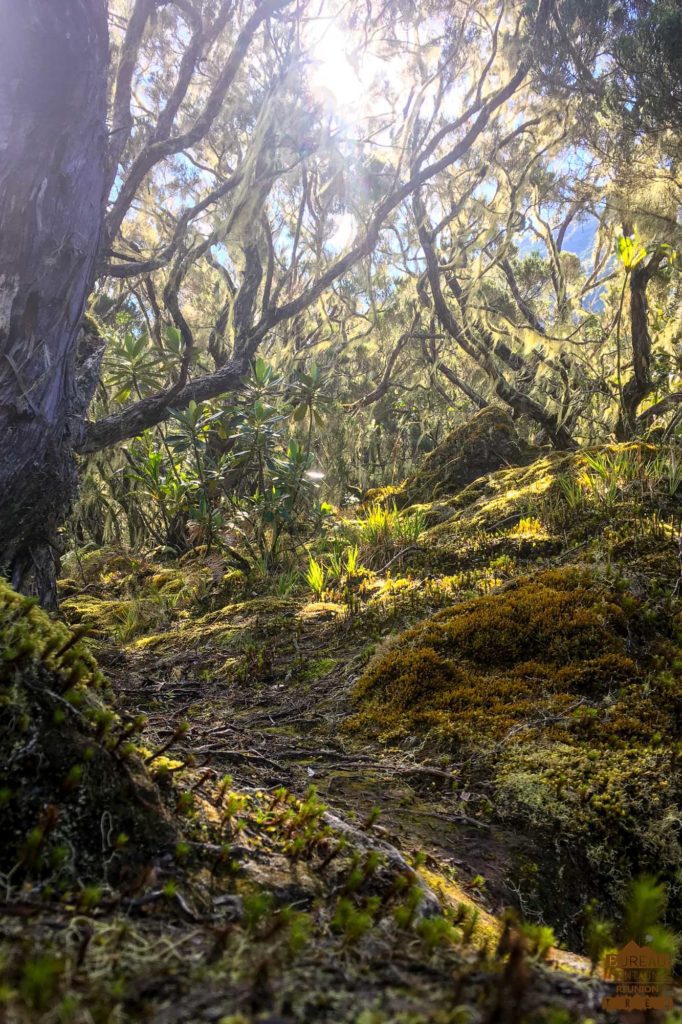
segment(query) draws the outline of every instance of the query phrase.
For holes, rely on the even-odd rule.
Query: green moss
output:
[[[348,727],[384,740],[399,741],[426,734],[430,748],[453,752],[457,762],[468,766],[463,782],[487,785],[495,815],[514,830],[531,836],[544,867],[537,879],[537,905],[563,923],[584,904],[586,890],[602,901],[602,908],[611,915],[627,879],[644,868],[674,879],[682,854],[680,843],[679,702],[682,698],[682,673],[675,658],[675,621],[663,610],[655,613],[621,581],[609,582],[589,567],[573,567],[534,573],[493,594],[459,603],[405,632],[377,654],[357,683],[353,695],[359,709]],[[554,872],[569,871],[570,864],[590,880],[575,890],[563,884],[560,903],[550,881]],[[670,911],[681,919],[682,909],[677,905]]]
[[[87,625],[95,638],[115,637],[124,642],[169,623],[172,613],[169,604],[160,596],[156,598],[133,598],[126,600],[108,600],[87,595],[70,598],[63,602],[62,609],[70,622]]]
[[[337,663],[336,659],[329,657],[323,657],[307,663],[303,671],[298,677],[304,681],[311,682],[322,678],[330,673]]]
[[[99,685],[102,681],[102,676],[93,657],[81,643],[75,641],[74,634],[64,624],[53,620],[33,602],[18,594],[0,580],[0,665],[4,666],[3,677],[11,678],[26,663],[40,663],[44,668],[61,676],[67,681],[72,679],[80,685]]]
[[[495,740],[532,712],[544,707],[549,715],[568,705],[577,693],[587,693],[594,698],[617,680],[637,675],[637,669],[627,654],[627,615],[620,603],[586,572],[571,570],[544,572],[496,594],[455,605],[405,633],[370,665],[355,687],[354,698],[363,706],[354,724],[382,733],[438,725],[453,739],[474,733]]]
[[[396,503],[400,504],[404,502],[405,494],[405,484],[399,485],[388,485],[383,487],[373,488],[369,489],[363,496],[363,505],[369,507],[372,505],[380,505],[384,507],[389,507]]]
[[[53,884],[79,878],[112,879],[124,864],[145,859],[173,831],[145,770],[135,756],[124,759],[122,745],[117,750],[115,741],[122,728],[115,715],[106,708],[99,693],[103,678],[92,655],[66,626],[50,619],[47,614],[0,582],[0,791],[4,792],[3,826],[0,838],[0,871],[12,871],[14,883],[33,875],[50,878]],[[124,857],[103,848],[102,821],[108,820],[112,836],[124,832],[135,837]]]
[[[443,495],[454,494],[473,482],[506,466],[526,464],[538,455],[540,449],[534,449],[520,438],[510,414],[500,407],[490,406],[477,414],[465,425],[456,429],[433,451],[427,455],[417,473],[403,484],[402,499],[404,504],[429,501]]]

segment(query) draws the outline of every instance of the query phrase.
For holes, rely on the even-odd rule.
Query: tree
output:
[[[437,101],[433,116],[425,108],[426,84],[405,101],[396,92],[390,112],[372,114],[360,141],[333,119],[302,82],[310,56],[303,41],[315,17],[289,0],[266,0],[258,4],[111,0],[114,61],[109,70],[104,0],[57,0],[46,17],[38,0],[17,8],[3,0],[6,15],[0,85],[4,132],[1,184],[6,332],[0,376],[0,422],[10,440],[0,473],[0,561],[18,588],[35,590],[46,604],[54,600],[55,535],[75,492],[73,452],[90,453],[137,435],[189,405],[239,389],[258,347],[277,332],[293,344],[319,304],[338,302],[337,283],[373,251],[391,217],[404,221],[406,200],[434,176],[465,160],[480,137],[491,131],[530,69],[529,38],[545,24],[550,3],[542,0],[534,23],[522,21],[523,5],[511,4],[493,18],[493,6],[473,24],[468,3],[431,5],[441,53],[430,74]],[[117,316],[137,306],[158,357],[156,373],[118,407],[107,401],[100,420],[85,419],[106,341]],[[362,26],[365,47],[374,39],[399,53],[408,39],[415,43],[414,66],[422,65],[419,10],[410,15],[385,7],[377,14],[360,3],[349,12],[348,21]],[[465,45],[480,55],[456,118],[443,103],[458,81],[455,60]],[[213,289],[209,326],[197,331],[182,309],[188,293],[199,296],[208,267]],[[337,217],[350,207],[360,228],[340,253],[327,245]],[[103,331],[89,325],[76,345],[83,306],[93,288],[94,312],[110,315]],[[418,134],[418,159],[405,168],[405,131]],[[379,160],[372,139],[379,131],[391,139],[392,157]],[[107,77],[110,81],[108,140],[104,133]]]
[[[548,26],[536,54],[546,82],[567,97],[580,92],[588,102],[588,116],[596,108],[608,113],[610,130],[620,128],[625,135],[666,131],[679,132],[682,122],[682,12],[677,0],[624,0],[614,3],[609,0],[555,0]],[[583,123],[589,125],[589,116]]]
[[[3,27],[0,49],[0,427],[3,441],[0,463],[0,563],[8,569],[14,586],[28,588],[32,579],[47,604],[55,601],[52,551],[58,527],[69,508],[76,487],[72,446],[89,400],[86,365],[77,370],[77,336],[87,296],[92,288],[105,199],[107,30],[105,0],[56,0],[48,5],[37,0],[1,0],[0,11]]]

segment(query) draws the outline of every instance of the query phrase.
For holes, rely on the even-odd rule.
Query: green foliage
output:
[[[322,564],[315,559],[312,555],[309,555],[308,568],[306,575],[306,582],[315,595],[320,599],[322,598],[325,586],[325,573]]]
[[[394,916],[397,926],[404,929],[411,927],[415,920],[420,905],[423,899],[423,893],[420,887],[415,884],[408,889],[403,901],[394,911]]]
[[[138,544],[153,543],[178,555],[192,548],[217,548],[235,559],[241,568],[262,563],[267,568],[279,562],[283,541],[294,545],[302,534],[317,529],[324,513],[316,495],[323,475],[314,469],[314,433],[325,425],[320,410],[326,406],[327,377],[314,365],[306,372],[298,368],[288,381],[259,356],[233,404],[189,402],[185,409],[169,409],[169,423],[144,434],[125,451],[127,465],[122,469],[132,493],[118,496],[118,516],[125,510],[129,531]],[[111,512],[113,507],[100,487],[89,491],[88,519],[102,519],[101,505]],[[148,343],[145,336],[130,343],[136,351],[147,352]],[[298,423],[307,418],[303,438],[295,436]],[[109,484],[114,493],[118,487],[116,475]],[[124,368],[119,367],[115,381],[117,387]],[[245,553],[238,556],[234,550],[235,542]]]
[[[590,961],[593,973],[600,963],[606,951],[614,946],[614,928],[612,922],[598,917],[592,912],[589,917],[585,933],[585,949]]]
[[[262,924],[273,912],[275,906],[275,902],[273,894],[266,891],[256,891],[244,897],[243,903],[244,911],[244,925],[248,931],[255,932]]]
[[[631,236],[618,235],[616,239],[615,247],[617,257],[627,271],[633,270],[647,255],[647,250],[641,243],[638,235],[636,233]]]
[[[427,950],[431,952],[441,946],[452,946],[458,944],[461,938],[461,932],[445,917],[438,916],[430,918],[424,918],[417,923],[416,930]]]
[[[8,586],[0,580],[0,661],[4,663],[6,672],[20,671],[23,664],[39,663],[60,676],[65,691],[70,685],[99,687],[103,680],[94,658],[81,640],[88,630],[82,629],[73,632],[61,623],[53,621],[37,606],[36,601],[17,594]]]
[[[64,970],[64,964],[57,958],[46,955],[29,958],[24,965],[19,986],[20,995],[29,1009],[40,1012],[45,1011],[55,998]]]
[[[423,510],[417,509],[406,512],[399,512],[394,501],[390,506],[380,502],[375,502],[348,528],[354,543],[351,548],[356,552],[353,556],[353,562],[361,561],[363,565],[376,570],[381,569],[394,555],[416,543],[426,528],[426,523]]]
[[[649,942],[664,913],[667,902],[666,886],[650,876],[643,876],[632,881],[627,897],[624,920],[624,926],[625,934],[642,946]]]
[[[105,378],[113,393],[112,400],[118,404],[124,404],[132,397],[140,398],[162,386],[168,370],[182,349],[174,328],[168,328],[165,346],[159,346],[146,331],[105,332],[108,342],[105,366]]]
[[[331,924],[333,930],[342,934],[346,943],[350,945],[355,945],[370,931],[374,924],[374,917],[379,906],[379,900],[375,897],[368,899],[363,907],[356,907],[352,900],[346,897],[340,897],[337,902]]]
[[[546,960],[552,948],[556,943],[556,938],[553,929],[547,925],[525,922],[521,926],[521,931],[527,942],[530,955],[539,960]]]

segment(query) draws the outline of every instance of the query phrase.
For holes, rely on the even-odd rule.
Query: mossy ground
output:
[[[383,571],[370,570],[328,579],[320,600],[298,578],[281,591],[274,580],[232,572],[214,554],[178,565],[102,551],[70,563],[63,608],[69,620],[94,628],[89,643],[107,670],[124,723],[143,713],[148,721],[135,741],[182,828],[185,846],[155,866],[121,919],[106,902],[86,913],[49,902],[47,912],[72,923],[56,936],[31,909],[32,953],[18,939],[26,921],[5,916],[8,990],[3,997],[17,1021],[60,1019],[56,1008],[77,999],[68,1021],[142,1019],[163,1022],[267,1019],[418,1024],[492,1020],[505,988],[505,956],[496,954],[496,916],[506,902],[545,919],[580,948],[586,882],[609,916],[617,917],[625,883],[639,855],[663,868],[671,882],[671,915],[678,915],[676,775],[679,736],[676,504],[663,481],[644,476],[652,453],[639,447],[626,457],[640,468],[606,481],[578,456],[544,456],[529,466],[497,471],[455,495],[421,503],[427,529]],[[509,1020],[600,1020],[598,983],[535,970]],[[416,875],[368,856],[366,847],[328,827],[306,790],[310,783],[379,847],[388,840],[400,847],[451,911],[443,926],[421,926],[410,908]],[[314,551],[324,564],[342,539],[355,544],[358,513],[338,515]],[[44,1008],[35,1006],[30,979],[36,952],[56,964],[53,991]],[[469,926],[460,902],[479,908],[485,929]],[[80,961],[81,927],[90,935]],[[621,447],[600,456],[619,459]]]
[[[499,1003],[512,983],[505,972],[494,929],[480,925],[471,900],[443,899],[443,912],[414,865],[386,842],[369,821],[359,830],[330,815],[312,787],[300,799],[281,786],[239,786],[197,756],[207,749],[193,743],[194,755],[182,748],[190,730],[176,724],[172,700],[165,705],[165,737],[142,736],[125,752],[121,739],[135,735],[124,720],[108,725],[106,738],[97,731],[105,707],[87,689],[102,682],[90,656],[72,641],[69,632],[5,588],[1,594],[4,707],[14,718],[2,735],[11,745],[3,772],[4,813],[10,807],[13,828],[2,832],[3,902],[0,911],[0,1011],[9,1024],[35,1022],[201,1021],[255,1020],[356,1022],[371,1012],[374,1021],[459,1021],[452,1004],[477,1006],[483,1015]],[[591,1011],[600,987],[575,984],[559,993],[549,972],[530,960],[519,1000],[529,1015],[564,1006],[570,995],[575,1019]],[[64,698],[84,721],[38,716],[62,692],[62,684],[83,688],[83,699]],[[310,664],[312,680],[334,665],[325,659]],[[26,761],[35,745],[43,759],[43,773]],[[77,751],[84,774],[63,775]],[[93,753],[85,757],[82,739],[86,736]],[[37,687],[35,700],[18,700]],[[134,808],[144,796],[146,814]]]
[[[75,886],[96,885],[135,871],[165,844],[172,847],[175,834],[171,819],[134,749],[135,728],[127,727],[103,703],[104,680],[91,654],[63,624],[51,621],[46,614],[0,582],[0,805],[2,813],[2,838],[0,844],[0,869],[10,890],[28,883],[28,879],[47,879],[39,884],[41,890],[69,891]]]
[[[394,501],[403,507],[421,502],[431,503],[442,497],[455,494],[474,481],[503,467],[524,465],[538,457],[540,451],[521,439],[509,413],[500,407],[490,406],[477,414],[467,423],[453,431],[431,452],[426,456],[417,472],[400,486],[378,489],[368,495],[368,500]]]
[[[360,710],[348,725],[388,742],[406,742],[416,735],[428,735],[431,746],[447,752],[465,787],[485,786],[491,816],[537,839],[536,879],[522,877],[525,898],[565,925],[585,909],[586,897],[599,899],[602,914],[617,906],[630,877],[642,870],[661,874],[671,885],[670,919],[680,927],[679,868],[682,858],[679,834],[682,675],[678,658],[681,624],[670,607],[651,608],[634,595],[623,578],[610,579],[593,570],[575,567],[535,572],[490,595],[466,601],[405,632],[374,659],[353,690]],[[569,867],[585,879],[579,892],[562,891],[558,900],[548,901],[556,880]]]

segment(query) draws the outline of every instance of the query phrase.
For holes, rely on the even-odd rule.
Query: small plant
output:
[[[358,573],[360,568],[359,551],[358,546],[354,545],[346,550],[345,567],[345,572],[348,577],[355,577]]]
[[[553,946],[555,945],[556,939],[552,928],[545,925],[525,922],[521,927],[521,931],[526,940],[529,954],[538,960],[545,960]]]
[[[375,805],[371,810],[363,826],[364,830],[366,831],[372,828],[378,821],[380,817],[381,813],[381,808]]]
[[[522,517],[517,524],[510,530],[510,534],[516,536],[533,536],[542,533],[543,528],[541,523],[535,516]]]
[[[625,497],[638,482],[641,488],[645,482],[647,474],[646,466],[640,453],[637,449],[626,448],[617,451],[593,454],[589,452],[583,454],[582,459],[586,469],[579,474],[577,483],[595,502],[611,509],[617,501]]]
[[[417,913],[419,906],[423,899],[423,892],[419,886],[413,884],[407,892],[403,903],[395,909],[394,916],[398,927],[405,929],[409,928],[413,923]]]
[[[662,923],[667,904],[667,890],[665,884],[650,876],[642,876],[631,884],[625,908],[624,921],[624,932],[626,939],[633,939],[640,945],[648,944],[658,952],[669,954],[674,961],[679,951],[680,938]]]
[[[682,460],[677,450],[664,448],[659,451],[649,467],[649,472],[654,486],[664,487],[669,497],[674,497],[682,485]]]
[[[274,897],[271,892],[263,891],[258,891],[245,896],[243,902],[244,914],[243,919],[245,928],[251,933],[255,932],[263,921],[272,914],[274,907]]]
[[[380,568],[402,550],[414,545],[426,528],[426,517],[420,508],[408,513],[401,513],[394,503],[387,507],[378,501],[368,509],[364,516],[358,520],[355,532],[358,550],[364,563],[371,568]]]
[[[464,915],[462,923],[462,939],[464,943],[470,943],[473,939],[477,929],[480,917],[480,911],[476,908],[465,907]]]
[[[626,935],[641,944],[646,943],[649,932],[657,925],[665,910],[667,899],[665,886],[659,883],[650,876],[643,876],[631,883],[626,904],[624,924]]]
[[[457,944],[461,938],[461,934],[455,926],[445,917],[424,918],[416,924],[416,930],[429,953],[441,946],[449,946]]]
[[[609,921],[591,916],[586,928],[585,939],[586,952],[590,959],[592,972],[595,971],[606,951],[613,946],[613,926]]]
[[[311,919],[309,915],[303,912],[292,912],[288,918],[286,940],[288,949],[292,956],[296,956],[303,950],[310,940],[312,925]]]
[[[315,559],[312,555],[309,555],[308,568],[306,575],[306,582],[318,599],[321,600],[324,593],[325,585],[325,573],[322,564]]]
[[[277,577],[276,589],[279,597],[287,597],[291,592],[295,590],[299,583],[300,579],[300,574],[298,570],[280,570]]]
[[[340,897],[337,903],[332,921],[332,929],[343,936],[347,945],[356,943],[372,928],[374,921],[374,916],[380,905],[378,897],[370,898],[363,909],[357,908],[348,897]]]
[[[400,534],[402,539],[405,544],[415,544],[425,531],[427,526],[425,512],[421,509],[416,509],[400,517]]]
[[[56,996],[60,980],[64,969],[61,961],[51,956],[45,955],[30,959],[24,965],[19,986],[19,992],[24,1002],[30,1009],[42,1012],[47,1008]]]
[[[78,904],[79,910],[86,914],[95,909],[102,899],[102,889],[96,886],[86,886],[80,892],[78,898]]]

